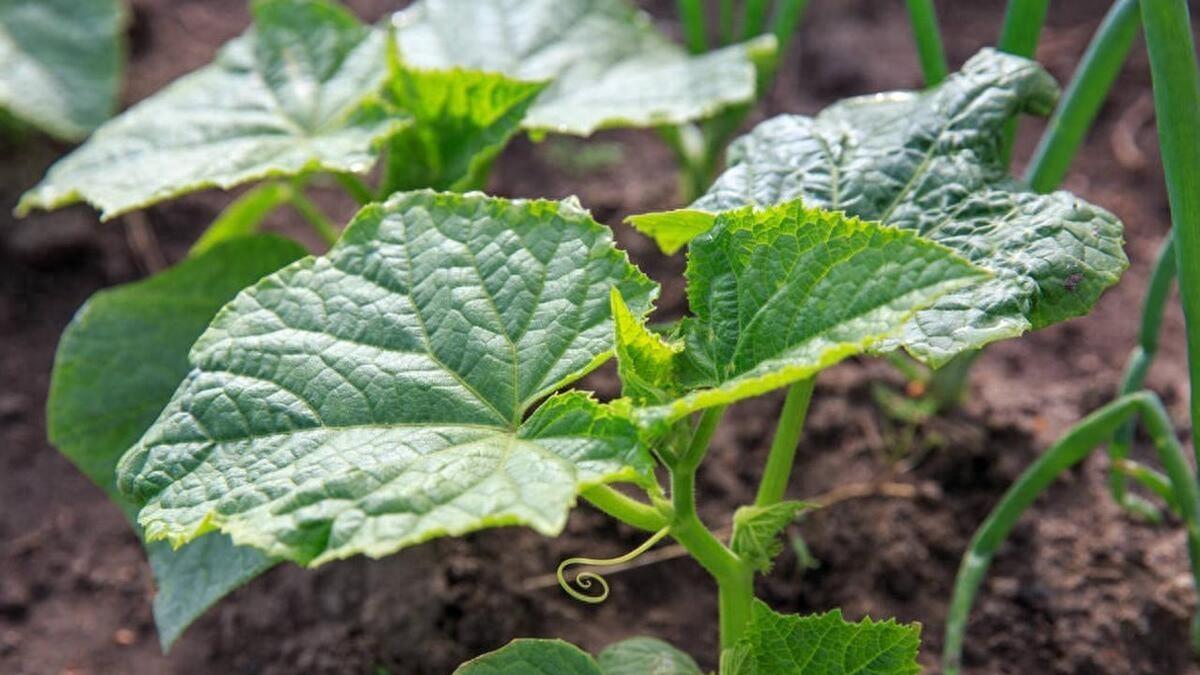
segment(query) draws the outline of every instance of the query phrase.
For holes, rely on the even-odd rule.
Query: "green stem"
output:
[[[683,203],[689,204],[705,192],[711,181],[715,158],[704,133],[694,124],[657,127],[659,135],[673,151],[680,169],[680,189]]]
[[[290,197],[291,204],[322,238],[326,243],[331,245],[337,241],[339,233],[335,226],[303,192],[301,188],[292,189]]]
[[[997,47],[1002,51],[1027,58],[1033,58],[1044,22],[1050,0],[1009,0]],[[1016,131],[1017,121],[1015,117],[1006,124],[1003,158],[1006,164],[1009,160]]]
[[[747,40],[762,34],[765,27],[768,8],[768,0],[746,0],[743,13],[742,30],[742,39]]]
[[[1141,389],[1148,371],[1157,353],[1160,329],[1171,286],[1175,276],[1175,256],[1173,235],[1169,234],[1159,251],[1142,307],[1142,316],[1137,345],[1131,352],[1119,390],[1117,395],[1125,395]],[[1135,424],[1131,421],[1124,424],[1116,433],[1108,448],[1111,466],[1109,480],[1110,490],[1113,498],[1119,505],[1153,521],[1162,518],[1151,506],[1126,490],[1126,475],[1117,469],[1117,464],[1129,456],[1134,438]]]
[[[707,51],[708,47],[707,27],[705,20],[705,10],[701,0],[677,0],[677,6],[684,32],[687,45],[691,52],[697,54]]]
[[[734,0],[719,0],[718,11],[718,21],[719,41],[722,46],[727,45],[732,43],[734,34]]]
[[[625,495],[607,485],[596,485],[586,489],[580,494],[584,499],[598,509],[612,517],[633,527],[650,532],[656,532],[669,524],[666,516],[656,508]]]
[[[910,21],[925,82],[926,87],[934,86],[943,80],[948,74],[948,67],[942,42],[934,5],[932,0],[907,0]]]
[[[373,193],[363,181],[356,176],[352,174],[341,172],[337,172],[332,175],[337,181],[355,200],[364,205],[373,201]]]
[[[969,382],[969,376],[971,368],[976,359],[983,353],[980,349],[961,353],[954,357],[941,367],[934,371],[928,382],[928,397],[935,402],[935,410],[944,411],[958,405],[964,399]]]
[[[768,506],[779,502],[785,494],[791,475],[796,452],[814,387],[815,378],[810,378],[795,383],[790,386],[779,418],[764,473],[759,486],[755,503],[759,506]]]
[[[1200,253],[1200,150],[1200,78],[1186,0],[1141,0],[1142,17],[1150,59],[1158,130],[1176,245],[1176,263],[1186,329],[1189,371],[1190,415],[1194,451],[1200,453],[1200,359],[1200,262],[1194,258]]]
[[[1062,99],[1050,120],[1026,172],[1025,179],[1035,191],[1045,193],[1054,190],[1062,181],[1076,152],[1128,56],[1140,25],[1139,0],[1117,0],[1110,9],[1089,45]]]
[[[777,44],[776,55],[772,62],[771,71],[773,75],[778,63],[785,58],[791,42],[802,17],[808,5],[808,0],[781,0],[773,19],[772,32],[776,38]]]
[[[947,675],[957,675],[961,670],[961,655],[967,620],[976,595],[994,555],[1025,511],[1058,476],[1084,459],[1090,452],[1109,438],[1122,423],[1134,416],[1140,416],[1155,446],[1175,493],[1181,517],[1185,521],[1193,576],[1200,589],[1200,529],[1196,529],[1200,505],[1196,483],[1164,408],[1152,393],[1140,392],[1125,396],[1092,413],[1069,431],[1026,470],[1006,493],[973,538],[960,566],[947,621],[943,655],[943,672]]]

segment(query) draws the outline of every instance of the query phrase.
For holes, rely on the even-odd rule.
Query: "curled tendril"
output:
[[[638,547],[619,557],[608,559],[597,559],[580,557],[570,558],[561,562],[556,571],[557,580],[561,588],[572,597],[584,603],[595,604],[603,602],[609,596],[609,586],[606,580],[598,573],[587,571],[578,572],[573,579],[575,585],[585,590],[591,589],[594,582],[599,588],[599,594],[589,594],[576,590],[566,578],[565,573],[567,568],[578,565],[601,567],[610,567],[626,563],[643,554],[669,533],[669,526],[658,531]]]

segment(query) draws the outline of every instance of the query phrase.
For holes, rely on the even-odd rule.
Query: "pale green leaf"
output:
[[[682,344],[666,342],[646,327],[644,317],[637,316],[628,307],[618,290],[614,287],[611,298],[615,329],[615,350],[623,394],[636,404],[643,405],[662,403],[673,398],[679,393],[674,370],[676,359],[683,348]]]
[[[624,0],[421,0],[393,17],[402,58],[416,67],[439,69],[458,67],[499,72],[519,80],[552,82],[533,105],[523,123],[525,128],[586,136],[599,128],[624,126],[647,127],[685,122],[708,117],[728,106],[752,102],[755,94],[755,59],[776,48],[770,37],[693,56],[658,33],[645,15]]]
[[[737,509],[733,521],[734,526],[730,546],[735,553],[757,570],[764,573],[769,572],[776,557],[782,552],[783,546],[780,536],[786,527],[794,521],[798,514],[813,507],[810,503],[797,501],[785,501],[766,506],[744,506]]]
[[[187,351],[221,306],[245,286],[305,255],[303,249],[289,240],[257,235],[220,244],[151,278],[97,293],[81,308],[59,342],[46,412],[50,441],[126,510],[132,520],[137,508],[115,489],[114,480],[118,458],[146,431],[170,399],[179,381],[188,373]],[[161,542],[146,545],[158,587],[153,607],[162,645],[167,648],[194,619],[219,598],[275,563],[255,549],[235,548],[227,536],[212,533],[176,551]]]
[[[713,228],[692,242],[686,271],[689,304],[694,315],[683,322],[686,349],[676,358],[676,379],[691,391],[667,404],[643,408],[638,412],[644,423],[668,422],[708,407],[732,403],[805,379],[849,356],[873,349],[900,330],[915,312],[933,303],[938,297],[981,277],[983,273],[946,248],[901,230],[791,203],[760,210],[749,207],[719,215]]]
[[[635,637],[610,645],[599,654],[598,661],[603,675],[702,675],[702,671],[691,657],[663,641],[648,637]]]
[[[316,170],[364,173],[374,165],[379,144],[404,124],[374,100],[386,76],[386,34],[362,25],[352,15],[329,0],[257,0],[253,5],[255,25],[248,33],[224,46],[213,63],[184,77],[100,128],[85,145],[53,166],[42,183],[21,197],[19,213],[85,201],[100,209],[105,219],[189,192],[212,187],[226,188],[270,176],[289,176]]]
[[[573,202],[517,201],[423,191],[397,195],[385,204],[364,207],[328,255],[301,260],[244,291],[220,313],[191,351],[192,370],[159,420],[125,457],[118,471],[122,489],[144,505],[139,518],[150,538],[182,543],[216,528],[276,556],[312,564],[360,553],[379,556],[433,537],[459,534],[491,526],[526,524],[547,535],[560,532],[577,492],[590,484],[640,478],[651,464],[635,428],[622,414],[579,393],[558,394],[527,416],[539,401],[588,372],[611,355],[613,327],[608,293],[615,285],[638,312],[645,312],[658,289],[612,245],[611,235]]]
[[[0,106],[24,121],[64,140],[79,140],[106,120],[115,110],[124,56],[123,33],[126,13],[120,0],[4,0],[0,5]]]
[[[452,675],[605,675],[590,655],[571,644],[558,640],[528,639],[517,639],[500,649],[473,659],[457,668]]]
[[[228,205],[209,226],[189,251],[189,255],[198,255],[225,241],[250,235],[257,231],[264,218],[277,208],[287,203],[293,196],[293,187],[283,183],[270,182],[249,190]]]
[[[644,234],[653,238],[664,253],[674,254],[694,238],[711,228],[716,216],[714,212],[692,209],[679,209],[671,211],[646,213],[629,216],[625,221]]]
[[[1022,111],[1049,112],[1058,93],[1053,79],[1035,62],[986,49],[939,85],[921,93],[897,92],[844,100],[812,118],[788,114],[768,120],[734,143],[729,152],[729,168],[692,209],[713,212],[749,205],[763,206],[794,200],[893,225],[946,245],[994,274],[945,297],[915,316],[889,346],[903,346],[916,357],[936,367],[960,352],[1086,313],[1128,265],[1122,246],[1122,225],[1113,215],[1066,192],[1038,195],[1008,176],[1003,150],[1006,124]],[[667,248],[677,247],[699,215],[679,216],[675,231],[660,224],[667,214],[635,220]]]
[[[833,610],[824,614],[807,616],[777,614],[763,603],[755,600],[751,620],[742,638],[729,655],[722,655],[722,661],[730,675],[909,675],[920,672],[917,656],[920,645],[920,624],[902,625],[892,620],[877,622],[867,618],[855,623],[844,621],[840,610]]]
[[[413,117],[413,124],[396,135],[390,143],[386,181],[389,191],[428,187],[458,191],[480,187],[494,158],[517,131],[530,106],[544,87],[544,83],[518,81],[500,74],[458,69],[439,71],[418,70],[397,65],[386,91],[390,99]]]

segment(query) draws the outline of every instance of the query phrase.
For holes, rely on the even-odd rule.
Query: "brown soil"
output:
[[[131,244],[129,221],[98,226],[89,210],[77,208],[18,222],[0,215],[0,672],[18,674],[99,673],[449,673],[457,662],[520,636],[557,636],[593,649],[636,633],[659,635],[714,666],[715,602],[712,585],[695,563],[678,558],[614,575],[612,598],[598,607],[579,605],[553,587],[529,588],[566,555],[617,553],[637,543],[638,535],[583,507],[575,513],[565,536],[551,541],[515,528],[426,545],[377,562],[358,558],[309,571],[284,565],[236,593],[198,622],[167,657],[159,652],[150,615],[151,580],[136,540],[115,508],[45,442],[43,408],[56,337],[84,298],[101,287],[134,279],[154,266],[153,250]],[[1091,316],[989,349],[976,368],[971,400],[962,410],[914,431],[883,419],[871,402],[872,382],[901,383],[879,362],[846,363],[821,376],[792,492],[809,498],[846,484],[888,480],[915,485],[917,496],[853,498],[810,516],[792,532],[805,540],[820,565],[804,572],[790,552],[758,586],[764,598],[780,610],[807,612],[842,606],[849,616],[895,617],[924,624],[924,661],[933,673],[955,566],[973,530],[1021,469],[1070,424],[1109,398],[1134,337],[1136,313],[1153,255],[1169,226],[1150,112],[1146,59],[1139,47],[1090,137],[1067,187],[1117,213],[1126,222],[1131,269]],[[967,651],[969,673],[1200,673],[1187,648],[1187,620],[1195,603],[1179,524],[1151,527],[1124,517],[1104,494],[1105,459],[1096,456],[1057,484],[1028,514],[998,557],[971,623]],[[920,85],[901,2],[815,2],[765,111],[811,113],[842,96]],[[611,133],[595,141],[620,150],[620,163],[586,169],[562,158],[579,156],[578,141],[515,142],[495,171],[494,192],[530,196],[578,195],[600,220],[617,225],[625,214],[674,205],[676,180],[670,156],[650,133]],[[202,62],[246,24],[244,3],[234,0],[136,0],[126,101],[136,101]],[[769,397],[742,405],[720,431],[701,483],[703,516],[718,527],[751,495],[780,401]],[[1068,76],[1107,3],[1054,3],[1039,56],[1062,81]],[[151,209],[147,218],[167,260],[175,260],[229,196],[207,194]],[[940,4],[952,63],[958,64],[996,34],[1003,7],[997,1]],[[64,148],[35,139],[0,149],[0,214]],[[1149,379],[1177,420],[1186,419],[1182,321],[1174,308],[1165,321],[1162,354]],[[663,312],[681,311],[680,260],[659,257],[645,241],[618,225],[618,237],[643,267],[665,282]],[[378,18],[393,2],[352,2],[367,18]],[[1029,122],[1022,135],[1021,156],[1027,156],[1041,122]],[[613,375],[603,372],[591,379],[602,392],[613,393]],[[673,3],[661,0],[649,6],[660,18],[670,16]],[[291,228],[291,214],[279,214],[274,226]],[[329,204],[346,215],[352,207],[336,200]]]

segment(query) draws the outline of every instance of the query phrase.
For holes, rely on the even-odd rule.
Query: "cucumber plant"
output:
[[[365,25],[333,0],[257,0],[251,4],[254,26],[223,47],[211,64],[187,75],[97,129],[86,143],[52,167],[43,181],[23,196],[17,212],[88,202],[105,220],[201,189],[257,184],[233,201],[207,229],[186,261],[150,280],[100,293],[82,309],[61,340],[47,412],[50,440],[132,514],[134,505],[115,492],[112,477],[116,459],[143,433],[187,369],[186,352],[218,309],[243,287],[304,253],[295,243],[256,234],[267,213],[289,204],[329,243],[339,232],[305,191],[313,180],[334,181],[363,204],[403,189],[465,190],[483,185],[496,155],[517,132],[587,135],[602,127],[680,124],[754,99],[755,56],[771,45],[760,41],[693,58],[657,33],[646,18],[624,1],[490,0],[486,3],[422,0],[376,26]],[[74,3],[12,1],[0,6],[0,54],[29,43],[29,54],[88,71],[58,78],[59,85],[83,78],[116,91],[111,72],[120,6],[111,0]],[[150,542],[146,547],[156,577],[155,616],[163,646],[168,647],[191,621],[225,593],[273,565],[276,559],[215,533],[179,549]],[[73,61],[50,50],[69,38],[86,43],[97,55]],[[34,85],[5,78],[36,70],[24,65],[0,74],[0,105],[14,87],[32,93]],[[62,31],[59,14],[82,15],[99,17],[79,31]],[[75,138],[102,120],[92,113],[62,135]],[[72,84],[73,104],[92,104],[90,89]],[[57,118],[32,109],[28,114],[49,125]],[[112,371],[129,374],[119,385],[108,381]],[[504,28],[504,51],[494,42]],[[70,105],[55,111],[74,114]]]

